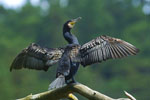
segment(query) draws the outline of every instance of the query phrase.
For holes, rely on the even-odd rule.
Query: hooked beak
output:
[[[73,19],[68,23],[69,28],[73,28],[76,22],[80,20],[81,18],[82,17],[77,17],[79,18]]]
[[[75,23],[81,19],[82,19],[82,17],[78,17],[78,18],[72,20],[72,22],[74,22]]]

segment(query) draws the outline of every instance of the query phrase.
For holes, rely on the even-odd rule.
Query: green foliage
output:
[[[64,46],[67,44],[62,35],[62,27],[65,21],[69,19],[74,18],[81,16],[83,18],[80,22],[76,24],[75,28],[73,29],[73,33],[77,36],[81,44],[82,44],[100,35],[104,34],[120,38],[129,42],[135,45],[139,48],[141,52],[136,56],[126,58],[119,60],[111,60],[104,62],[100,64],[96,64],[85,68],[81,67],[80,68],[76,76],[76,80],[96,90],[104,93],[115,98],[123,96],[123,89],[134,95],[137,99],[142,100],[148,100],[150,99],[149,95],[150,91],[149,85],[150,81],[150,65],[149,60],[150,52],[149,54],[150,48],[149,44],[150,30],[149,26],[150,20],[150,16],[143,14],[142,9],[142,5],[135,7],[132,5],[131,0],[112,0],[114,1],[106,0],[68,0],[68,6],[63,6],[58,2],[61,0],[46,0],[49,2],[50,8],[44,11],[40,6],[33,6],[28,2],[22,9],[18,10],[14,10],[6,9],[1,6],[0,7],[0,60],[0,100],[10,100],[23,97],[31,93],[36,93],[46,91],[50,82],[55,78],[55,72],[57,65],[52,67],[47,73],[31,70],[27,70],[25,69],[18,71],[9,72],[9,68],[11,63],[14,58],[23,48],[27,47],[30,43],[35,42],[43,46],[52,47],[50,48]],[[82,100],[86,100],[83,97]]]

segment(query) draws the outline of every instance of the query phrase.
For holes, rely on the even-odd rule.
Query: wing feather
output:
[[[21,51],[13,61],[10,68],[10,71],[12,71],[12,69],[19,69],[26,68],[31,69],[42,70],[47,71],[50,66],[54,64],[61,58],[62,54],[64,51],[64,49],[62,48],[43,48],[38,45],[34,43],[33,43],[26,48]]]
[[[95,63],[104,61],[108,59],[114,59],[121,58],[131,55],[136,55],[139,51],[140,50],[136,48],[136,47],[129,43],[120,39],[114,38],[109,36],[105,36],[103,35],[99,37],[96,37],[98,38],[92,40],[81,46],[80,51],[79,49],[79,54],[78,59],[81,59],[76,61],[80,61],[83,66],[89,65]]]

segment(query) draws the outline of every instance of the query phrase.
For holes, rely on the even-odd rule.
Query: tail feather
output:
[[[49,90],[62,87],[65,85],[65,77],[62,75],[58,76],[49,86],[48,90]]]

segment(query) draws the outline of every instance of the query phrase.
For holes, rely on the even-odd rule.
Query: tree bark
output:
[[[93,90],[86,86],[82,84],[76,83],[68,85],[67,85],[61,88],[56,89],[40,93],[33,95],[32,94],[20,99],[16,99],[19,100],[58,100],[64,98],[68,98],[70,100],[78,100],[77,97],[72,94],[73,93],[77,93],[81,95],[90,100],[136,100],[133,96],[126,92],[125,91],[125,95],[129,98],[124,98],[114,99],[103,94],[94,90]]]

